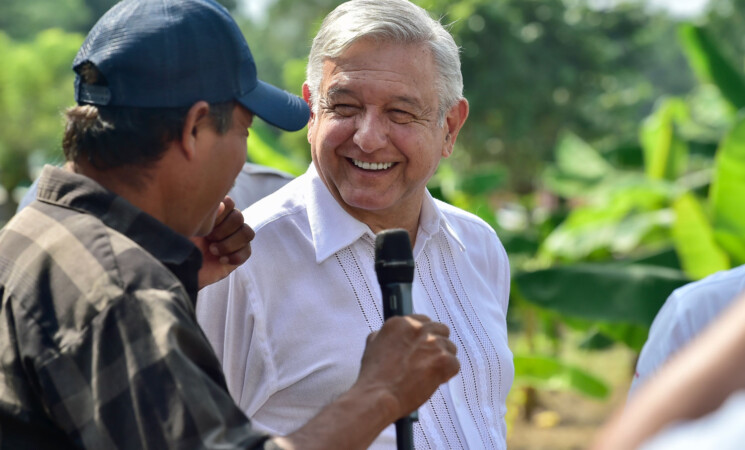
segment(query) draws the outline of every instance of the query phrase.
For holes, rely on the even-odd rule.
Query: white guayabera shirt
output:
[[[357,378],[367,335],[383,325],[381,294],[374,268],[374,235],[368,226],[349,216],[333,198],[312,165],[306,173],[243,212],[246,219],[256,232],[251,258],[226,279],[201,291],[196,315],[221,360],[231,394],[258,429],[284,435],[298,429],[327,404],[349,388]],[[426,194],[414,251],[416,268],[413,289],[413,309],[449,326],[461,365],[459,374],[441,387],[419,411],[419,420],[413,428],[416,448],[459,449],[505,449],[505,399],[514,378],[512,356],[507,344],[506,316],[510,281],[507,255],[493,230],[478,217],[436,200]],[[395,429],[391,426],[381,434],[372,448],[395,448]]]

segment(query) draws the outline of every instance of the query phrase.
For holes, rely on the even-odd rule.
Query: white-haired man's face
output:
[[[322,179],[338,202],[352,215],[371,226],[376,232],[401,218],[418,218],[427,182],[434,173],[441,158],[451,155],[455,138],[467,115],[467,104],[464,100],[453,108],[443,124],[438,123],[438,98],[435,86],[436,69],[430,50],[426,45],[404,45],[361,40],[350,47],[338,58],[325,61],[318,100],[318,110],[310,119],[308,134],[313,160]]]

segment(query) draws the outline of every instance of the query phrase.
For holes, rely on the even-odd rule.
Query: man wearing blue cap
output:
[[[390,423],[414,410],[459,369],[447,327],[419,315],[392,320],[370,337],[356,383],[295,433],[280,439],[256,431],[230,397],[219,363],[194,316],[198,288],[225,276],[248,257],[253,233],[225,196],[243,164],[248,130],[255,115],[280,128],[294,131],[306,125],[310,111],[302,100],[260,81],[247,44],[228,12],[211,0],[123,0],[102,17],[89,34],[74,61],[76,106],[68,110],[63,146],[70,170],[46,166],[40,180],[37,200],[16,215],[0,233],[0,449],[14,448],[364,448]]]

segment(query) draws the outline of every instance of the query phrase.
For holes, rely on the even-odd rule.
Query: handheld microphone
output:
[[[382,231],[376,235],[375,248],[375,269],[382,293],[384,321],[394,316],[407,315],[412,313],[412,296],[411,292],[414,273],[414,262],[409,233],[402,229],[392,229]],[[418,420],[418,413],[414,410],[409,416],[398,419],[395,425],[397,446],[398,450],[413,449],[413,432],[412,425],[414,421]]]

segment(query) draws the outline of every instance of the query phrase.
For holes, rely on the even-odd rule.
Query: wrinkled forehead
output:
[[[415,87],[419,89],[434,89],[434,79],[436,72],[433,55],[429,47],[424,44],[403,44],[392,42],[380,42],[372,40],[361,40],[348,48],[337,57],[324,59],[321,86],[323,91],[344,86],[372,83],[387,84],[392,88],[399,85],[409,88]]]

